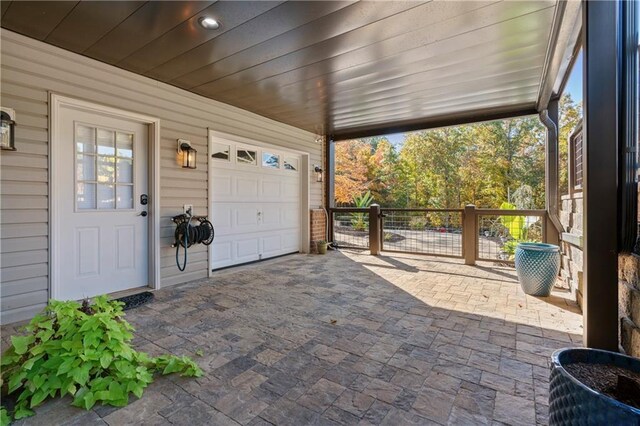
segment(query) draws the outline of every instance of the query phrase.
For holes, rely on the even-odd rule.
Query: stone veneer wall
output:
[[[582,193],[572,193],[574,194],[562,196],[560,216],[561,222],[566,231],[561,234],[561,278],[564,284],[571,292],[578,304],[582,307],[583,283],[583,251],[582,247],[583,229],[583,202]]]
[[[326,240],[326,218],[324,209],[311,209],[310,214],[310,236],[311,246],[310,248],[312,253],[317,252],[316,242],[319,241]]]
[[[640,357],[640,256],[633,254],[620,254],[619,259],[618,279],[619,301],[620,339],[621,348],[628,354],[636,357]]]
[[[619,329],[620,347],[628,354],[640,358],[640,256],[633,254],[621,254],[619,258],[618,279],[619,303]],[[583,222],[583,201],[581,192],[562,196],[561,221],[566,231],[561,236],[562,261],[561,278],[566,287],[574,294],[578,304],[582,307],[583,281],[583,252],[582,248]]]

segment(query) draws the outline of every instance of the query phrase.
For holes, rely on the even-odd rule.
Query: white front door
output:
[[[148,285],[148,205],[142,205],[141,196],[148,194],[148,125],[134,121],[70,107],[61,107],[57,120],[59,138],[55,147],[56,193],[59,198],[56,218],[60,252],[56,256],[57,290],[53,295],[59,300],[74,300]]]
[[[211,270],[286,254],[298,252],[301,246],[301,225],[300,221],[301,197],[301,156],[295,153],[287,152],[277,147],[258,147],[214,136],[209,137],[213,137],[210,163],[211,183],[211,195],[210,218],[215,230],[215,238],[211,246]]]

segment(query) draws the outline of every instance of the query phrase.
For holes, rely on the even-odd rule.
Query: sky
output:
[[[583,63],[582,58],[583,54],[581,49],[580,52],[574,64],[565,88],[565,93],[569,93],[574,101],[578,102],[582,102],[582,67]],[[404,133],[397,133],[395,134],[386,135],[387,139],[394,145],[397,147],[403,144],[404,138]]]
[[[565,92],[571,94],[571,96],[574,101],[581,102],[582,100],[582,70],[583,62],[582,60],[583,54],[581,49],[580,52],[576,60],[565,89]]]

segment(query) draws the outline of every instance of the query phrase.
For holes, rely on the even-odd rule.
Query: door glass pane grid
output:
[[[132,134],[93,127],[76,125],[76,204],[78,209],[83,210],[118,209],[133,209],[133,138]]]

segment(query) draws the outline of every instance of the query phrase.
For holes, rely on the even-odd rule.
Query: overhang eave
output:
[[[522,104],[499,107],[479,109],[455,113],[439,115],[415,120],[411,120],[368,126],[349,128],[335,132],[329,136],[329,140],[336,141],[354,139],[389,134],[398,133],[476,123],[538,114],[535,103]]]

